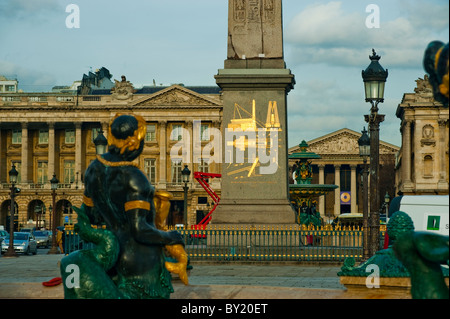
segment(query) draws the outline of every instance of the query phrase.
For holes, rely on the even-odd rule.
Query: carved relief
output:
[[[275,19],[275,11],[274,0],[264,0],[264,11],[263,18],[264,22],[273,22]]]
[[[246,12],[246,0],[234,0],[234,20],[237,22],[245,22]]]
[[[135,91],[134,87],[133,86],[130,82],[131,81],[127,81],[125,76],[120,77],[122,78],[121,82],[115,80],[115,87],[111,89],[112,97],[115,99],[121,100],[125,100],[130,99]]]
[[[361,135],[357,133],[350,130],[345,129],[340,131],[339,131],[334,135],[329,135],[321,139],[316,140],[309,144],[309,151],[319,154],[328,155],[355,155],[359,157],[359,151],[358,140]],[[399,149],[391,146],[380,141],[380,154],[393,154],[397,153]],[[291,149],[289,153],[297,151]]]
[[[428,124],[424,126],[422,130],[422,134],[421,145],[422,147],[426,145],[429,146],[435,146],[436,142],[434,138],[435,135],[433,126],[429,124]]]
[[[178,105],[182,105],[203,106],[212,105],[214,104],[202,98],[176,88],[175,88],[168,91],[141,102],[137,103],[136,106],[163,106]]]
[[[357,142],[357,138],[351,136],[345,135],[338,135],[325,140],[320,143],[315,143],[309,147],[310,151],[320,154],[352,154],[359,153],[359,148]]]
[[[415,93],[422,95],[431,93],[432,95],[433,90],[431,85],[429,82],[429,78],[427,74],[426,76],[425,74],[424,79],[419,78],[419,79],[415,81],[417,84],[417,86],[414,91],[415,91]]]

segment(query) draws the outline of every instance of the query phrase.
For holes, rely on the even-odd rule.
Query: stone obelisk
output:
[[[295,214],[290,205],[289,196],[287,141],[287,94],[295,84],[294,76],[285,66],[283,50],[282,0],[229,0],[228,37],[228,51],[224,69],[220,69],[215,77],[217,83],[223,91],[223,151],[221,201],[213,215],[212,224],[249,224],[256,225],[279,224],[291,224],[295,222]]]

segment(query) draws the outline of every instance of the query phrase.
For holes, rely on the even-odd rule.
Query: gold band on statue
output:
[[[146,201],[136,200],[138,201],[132,201],[125,203],[125,211],[129,211],[135,209],[139,209],[150,210],[150,203]]]
[[[94,207],[94,203],[92,199],[84,195],[83,196],[83,202],[86,206],[90,207]]]

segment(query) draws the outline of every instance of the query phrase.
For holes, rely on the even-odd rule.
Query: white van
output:
[[[412,218],[415,227],[415,231],[427,231],[444,235],[449,236],[449,195],[417,195],[413,196],[403,196],[395,197],[392,201],[389,210],[389,218],[397,211],[402,211],[408,214]]]

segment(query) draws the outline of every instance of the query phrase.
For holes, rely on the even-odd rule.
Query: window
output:
[[[199,166],[199,171],[205,173],[209,173],[209,163],[207,159],[201,159]]]
[[[172,160],[172,166],[171,170],[172,176],[172,183],[181,184],[182,182],[182,175],[181,173],[182,169],[182,165],[181,160]]]
[[[68,144],[74,144],[75,142],[75,130],[73,129],[66,129],[65,132],[65,143]]]
[[[48,130],[40,130],[39,133],[39,144],[48,144],[49,133]]]
[[[209,125],[205,124],[201,124],[200,129],[200,139],[203,143],[203,141],[208,141],[210,140],[209,131]]]
[[[151,184],[155,184],[156,182],[156,159],[145,159],[144,162],[144,170],[147,177]]]
[[[75,179],[75,161],[71,160],[68,160],[64,161],[64,183],[67,184],[73,183]]]
[[[48,181],[48,163],[45,161],[38,161],[37,174],[37,184],[46,184]]]
[[[174,124],[173,126],[172,124],[172,130],[170,138],[173,141],[181,141],[182,139],[182,125],[178,124]]]
[[[13,130],[12,133],[12,144],[21,144],[22,142],[22,131],[20,130]]]
[[[156,125],[154,124],[150,124],[148,125],[147,126],[147,131],[145,139],[145,142],[152,142],[156,141]]]
[[[5,91],[8,92],[15,92],[16,90],[14,85],[6,85],[5,87]]]

